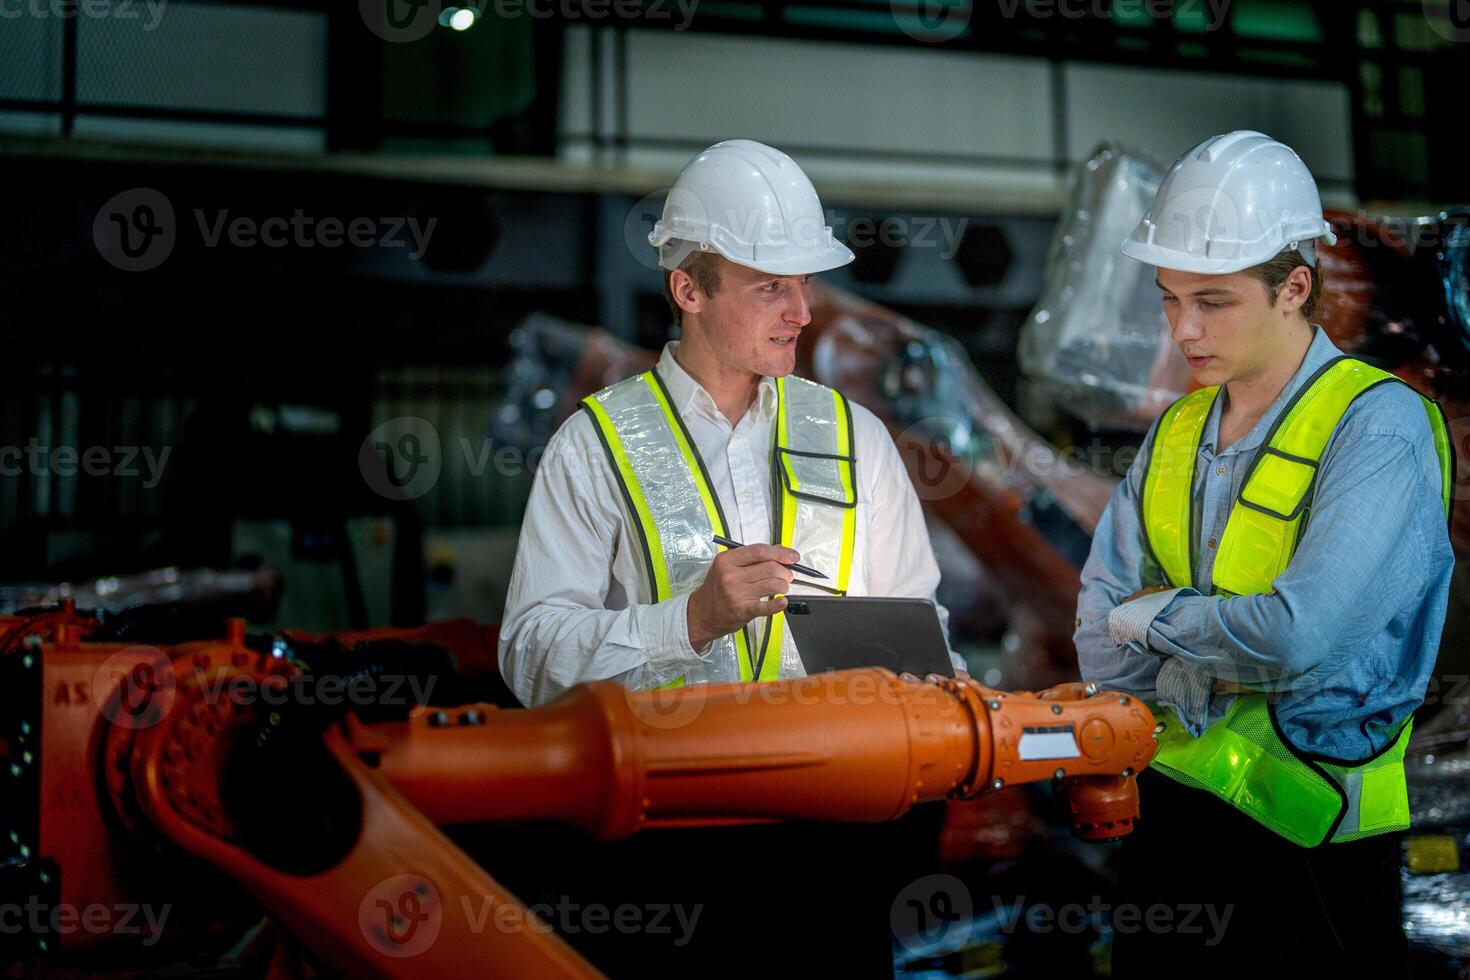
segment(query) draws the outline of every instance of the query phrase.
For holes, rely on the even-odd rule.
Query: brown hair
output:
[[[1310,323],[1320,306],[1323,288],[1323,277],[1320,265],[1320,251],[1318,267],[1312,267],[1297,249],[1286,249],[1269,261],[1244,270],[1248,274],[1258,279],[1265,285],[1269,299],[1274,304],[1282,287],[1295,268],[1302,266],[1307,268],[1312,281],[1308,295],[1299,311]]]
[[[695,249],[679,264],[678,269],[687,273],[692,279],[696,287],[706,295],[711,295],[719,289],[720,271],[720,257],[717,253]],[[672,272],[666,271],[664,275],[664,288],[665,296],[675,321],[682,325],[682,310],[674,298],[671,287]]]

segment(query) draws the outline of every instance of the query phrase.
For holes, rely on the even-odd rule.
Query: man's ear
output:
[[[1277,301],[1282,307],[1284,313],[1289,314],[1297,312],[1310,296],[1314,272],[1308,266],[1300,265],[1294,267],[1278,291]]]
[[[681,269],[675,269],[670,274],[669,288],[671,294],[681,310],[687,313],[701,313],[705,296],[688,273]]]

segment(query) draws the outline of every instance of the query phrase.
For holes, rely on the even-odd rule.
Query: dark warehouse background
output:
[[[1470,401],[1470,220],[1462,130],[1470,94],[1470,24],[1454,20],[1460,0],[477,0],[462,8],[427,0],[149,3],[0,0],[0,613],[75,593],[102,608],[227,594],[228,614],[247,616],[254,637],[405,626],[463,617],[491,627],[500,622],[523,510],[555,406],[587,380],[574,372],[585,343],[616,354],[658,349],[675,334],[648,234],[678,167],[712,141],[741,136],[781,147],[806,170],[855,262],[820,279],[956,341],[990,391],[1049,444],[1133,449],[1142,430],[1089,420],[1022,368],[1023,335],[1043,303],[1078,185],[1102,151],[1163,164],[1214,132],[1256,128],[1294,147],[1315,174],[1328,209],[1361,217],[1391,214],[1456,244],[1407,256],[1367,247],[1358,258],[1381,283],[1361,348],[1391,366],[1432,361],[1444,393]],[[1110,894],[1117,846],[1074,846],[1064,808],[1046,786],[1012,787],[984,818],[931,809],[886,826],[663,830],[609,846],[556,828],[468,830],[455,839],[520,896],[553,901],[562,888],[607,902],[698,890],[709,867],[696,861],[635,884],[599,880],[588,868],[643,869],[671,853],[797,851],[820,873],[789,894],[794,948],[865,944],[862,955],[909,957],[910,976],[1105,977],[1109,928],[1067,937],[993,936],[965,951],[901,950],[889,903],[960,840],[977,923],[1015,900],[1057,904]],[[1014,611],[956,529],[929,513],[955,645],[987,686],[1012,686],[1018,651],[1060,656],[1075,673],[1068,609],[1061,652],[1046,628]],[[1411,894],[1422,977],[1463,977],[1470,954],[1470,872]],[[1017,506],[1018,522],[1079,568],[1090,537],[1044,489]],[[916,342],[893,358],[929,385],[915,418],[954,392],[933,349]],[[1453,679],[1470,661],[1470,604],[1453,606],[1437,676]],[[1470,808],[1457,776],[1434,831],[1469,844]],[[600,965],[638,963],[648,948],[583,937]],[[762,880],[723,896],[738,912],[773,899]],[[28,867],[0,842],[0,896]],[[497,676],[456,703],[514,700]],[[1003,456],[979,425],[970,462]]]
[[[628,229],[632,215],[657,208],[657,167],[754,118],[818,132],[813,142],[774,139],[812,166],[840,224],[878,230],[895,218],[959,230],[945,248],[902,247],[870,233],[854,266],[828,279],[959,337],[1000,394],[1016,398],[1015,332],[1036,298],[1059,182],[1114,120],[1092,118],[1088,84],[1104,71],[1144,92],[1206,76],[1277,129],[1314,130],[1323,117],[1296,118],[1279,93],[1298,91],[1351,126],[1308,137],[1327,194],[1399,203],[1453,198],[1457,124],[1467,85],[1464,52],[1428,29],[1418,4],[1241,2],[1221,29],[1208,31],[1205,3],[1175,3],[1173,17],[1063,16],[1055,6],[1024,4],[1014,19],[988,6],[904,10],[876,4],[705,3],[683,33],[675,16],[603,24],[575,16],[480,18],[469,31],[436,28],[414,44],[383,41],[352,6],[319,4],[171,3],[150,32],[146,18],[13,18],[0,39],[0,135],[0,198],[0,319],[12,369],[3,394],[5,443],[168,448],[158,475],[68,475],[27,464],[0,486],[0,536],[11,581],[82,579],[172,564],[220,566],[290,552],[293,561],[340,562],[350,540],[364,597],[335,604],[352,619],[409,621],[423,615],[426,571],[416,557],[457,552],[468,529],[514,528],[528,479],[450,465],[433,491],[402,506],[372,493],[351,461],[362,436],[393,413],[428,416],[444,438],[485,446],[511,331],[533,313],[604,327],[639,346],[658,347],[670,330],[657,276]],[[920,144],[824,145],[805,94],[754,110],[717,102],[722,72],[754,74],[788,51],[813,51],[848,74],[821,83],[842,90],[868,58],[928,58],[962,81],[968,64],[1000,65],[1049,112],[1022,135]],[[213,221],[295,214],[312,218],[435,221],[421,259],[406,247],[242,247],[206,240]],[[156,188],[171,204],[177,229],[169,255],[146,273],[122,271],[100,255],[93,228],[108,201],[134,188]],[[669,44],[703,45],[708,77],[689,83],[704,130],[670,138],[656,113]],[[943,92],[930,124],[940,131],[1001,100],[1007,89]],[[996,174],[996,190],[956,190],[949,177],[965,170]],[[727,44],[746,32],[762,36],[727,66]],[[924,91],[895,94],[894,106],[917,105]],[[948,36],[954,10],[966,14],[964,30]],[[1191,126],[1213,131],[1208,105]]]

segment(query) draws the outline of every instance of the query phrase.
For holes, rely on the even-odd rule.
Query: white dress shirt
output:
[[[628,514],[591,418],[579,410],[553,435],[540,462],[525,513],[499,641],[499,665],[506,682],[525,706],[544,704],[580,682],[612,678],[638,689],[674,680],[701,657],[688,643],[687,594],[653,604],[640,554],[634,517]],[[848,594],[934,598],[940,575],[917,497],[890,434],[875,415],[851,401],[859,491]],[[770,543],[772,499],[770,454],[777,395],[773,378],[761,378],[756,399],[733,428],[708,392],[676,362],[673,341],[663,349],[657,368],[703,459],[734,539],[747,544]],[[752,625],[757,644],[764,634],[764,618]],[[790,594],[822,594],[794,583]],[[947,637],[948,613],[935,602]],[[782,644],[795,651],[790,629],[785,631]]]

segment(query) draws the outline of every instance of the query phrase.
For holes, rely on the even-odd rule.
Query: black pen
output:
[[[811,577],[826,579],[826,575],[812,568],[796,563],[790,563],[785,566],[796,572]],[[719,535],[713,535],[713,542],[728,548],[738,548],[745,547],[741,543]]]

